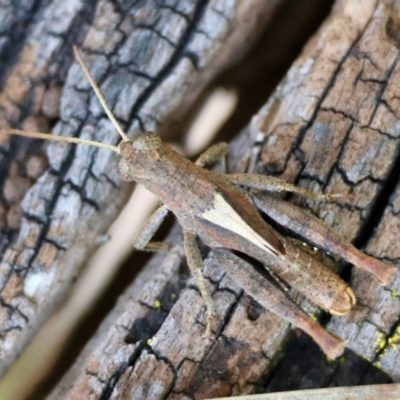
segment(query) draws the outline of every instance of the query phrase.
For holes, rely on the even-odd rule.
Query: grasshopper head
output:
[[[137,181],[139,182],[148,175],[149,165],[159,158],[159,153],[158,151],[162,144],[160,137],[154,133],[148,131],[148,133],[140,135],[133,140],[123,141],[119,144],[120,156],[117,166],[118,175],[125,181]]]

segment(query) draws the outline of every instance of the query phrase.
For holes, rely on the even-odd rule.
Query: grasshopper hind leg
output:
[[[318,200],[333,201],[336,199],[342,199],[346,197],[342,194],[327,194],[317,193],[302,187],[291,184],[281,179],[276,177],[258,174],[238,173],[227,175],[227,179],[232,183],[236,185],[242,186],[261,191],[268,191],[274,193],[287,192],[296,194],[312,200]]]

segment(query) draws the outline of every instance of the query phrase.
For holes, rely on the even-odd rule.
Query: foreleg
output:
[[[206,151],[202,153],[196,161],[195,164],[203,168],[212,164],[216,162],[222,158],[222,169],[224,173],[227,171],[227,156],[229,148],[227,143],[222,142],[209,147]]]
[[[169,245],[162,242],[149,242],[159,228],[164,219],[168,212],[167,206],[162,205],[147,219],[141,228],[133,243],[134,248],[144,251],[167,251],[171,248]]]

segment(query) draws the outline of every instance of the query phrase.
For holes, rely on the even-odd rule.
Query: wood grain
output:
[[[69,2],[24,3],[18,6],[10,5],[0,9],[4,29],[10,33],[0,41],[2,88],[0,95],[1,127],[20,127],[33,130],[47,130],[51,124],[53,132],[62,135],[80,136],[109,143],[117,142],[116,133],[100,107],[72,55],[72,45],[77,44],[82,50],[89,66],[117,117],[132,137],[142,130],[166,131],[169,124],[179,118],[196,99],[209,81],[224,67],[238,59],[258,33],[271,13],[275,2],[206,1],[202,0],[170,2],[149,1],[127,4],[103,0],[86,2],[74,0]],[[2,135],[0,141],[0,159],[2,198],[0,205],[0,225],[3,229],[0,241],[2,258],[0,266],[0,374],[5,371],[71,287],[83,263],[93,251],[98,237],[104,233],[121,209],[132,188],[122,183],[116,173],[114,155],[109,152],[90,148],[46,143]],[[54,119],[54,109],[49,111],[52,101],[60,103],[60,115]],[[37,158],[40,170],[33,174],[31,165]],[[57,96],[63,86],[61,98]]]
[[[210,253],[204,264],[220,319],[216,339],[204,339],[204,308],[193,279],[188,281],[179,246],[164,258],[159,255],[152,259],[100,327],[71,370],[48,398],[52,399],[111,398],[158,399],[202,399],[249,393],[261,386],[268,391],[399,381],[399,278],[388,288],[383,288],[358,269],[345,273],[359,300],[359,307],[346,318],[330,318],[326,327],[347,339],[349,349],[338,363],[326,360],[312,342],[297,332],[290,333],[288,324],[260,307],[231,280]],[[234,160],[240,160],[236,169],[271,173],[314,190],[348,194],[344,201],[333,204],[300,202],[370,254],[398,265],[398,175],[398,108],[399,10],[396,1],[337,1],[330,15],[304,49],[278,88],[232,145]],[[63,94],[61,120],[54,129],[61,133],[81,134],[111,141],[112,132],[75,64],[70,70],[71,50],[60,38],[79,28],[74,39],[90,54],[89,63],[118,117],[127,122],[129,132],[135,134],[140,122],[151,129],[180,115],[219,68],[232,60],[246,34],[255,33],[254,24],[268,13],[259,2],[239,2],[179,2],[188,9],[171,14],[171,8],[163,9],[165,20],[177,19],[175,30],[166,31],[172,43],[183,43],[164,55],[165,40],[144,26],[159,23],[152,10],[136,5],[127,16],[103,0],[90,12],[77,1],[56,9],[61,16],[69,13],[64,8],[77,10],[74,18],[55,23],[31,21],[30,42],[7,62],[11,72],[3,82],[6,93],[0,100],[7,124],[24,122],[24,116],[30,114],[42,92],[67,80]],[[2,365],[8,365],[64,293],[99,232],[103,232],[125,201],[127,190],[117,180],[108,154],[96,150],[80,149],[51,145],[47,153],[51,169],[40,178],[23,202],[24,215],[19,235],[16,228],[5,228],[2,249],[14,243],[5,253],[0,269],[2,276]],[[7,175],[26,177],[22,165],[34,155],[30,142],[16,140],[8,149],[2,141],[0,166],[6,166]],[[13,205],[12,200],[20,197],[20,189],[13,190],[0,205],[0,221],[6,226]],[[184,36],[190,29],[182,13],[193,17],[204,6],[190,37]],[[48,32],[49,47],[42,48],[35,32]],[[226,20],[212,8],[218,4],[233,12]],[[14,168],[9,160],[17,148],[23,151]],[[298,301],[311,313],[316,309],[298,295]],[[47,68],[57,77],[41,83]],[[141,19],[141,28],[131,24],[129,18]],[[164,68],[173,58],[176,63],[163,75]],[[193,66],[193,53],[199,55],[197,71]],[[39,275],[47,285],[34,285]],[[91,115],[85,110],[89,100]],[[155,84],[148,76],[157,76]]]
[[[347,199],[336,204],[306,203],[305,207],[318,215],[342,234],[375,256],[396,263],[396,223],[390,223],[397,214],[393,211],[397,180],[396,99],[393,88],[398,55],[394,2],[378,2],[338,1],[328,18],[305,48],[271,98],[252,120],[247,130],[233,143],[235,156],[246,147],[250,156],[241,158],[238,170],[266,171],[315,190],[348,194]],[[396,349],[396,329],[399,317],[397,290],[398,280],[389,288],[382,288],[364,273],[354,269],[348,276],[359,300],[359,307],[346,318],[331,318],[327,327],[346,338],[349,349],[338,362],[332,363],[303,335],[291,335],[287,340],[288,324],[263,309],[246,295],[228,278],[211,253],[205,262],[206,275],[214,289],[213,295],[221,322],[215,342],[203,338],[204,316],[200,296],[191,283],[187,284],[160,327],[151,332],[151,342],[136,341],[132,348],[127,351],[128,329],[137,340],[139,319],[125,324],[126,315],[140,303],[154,309],[156,298],[145,289],[138,296],[141,300],[131,302],[100,328],[103,337],[96,339],[86,349],[84,361],[77,363],[50,398],[78,398],[81,389],[97,394],[100,386],[105,397],[189,399],[215,398],[252,392],[261,376],[266,374],[263,385],[265,391],[382,382],[397,380]],[[173,268],[167,262],[173,253],[162,263],[156,278],[176,269],[175,282],[179,280],[178,260]],[[171,291],[165,282],[161,307],[168,311]],[[307,311],[314,312],[315,308],[298,295],[298,300]],[[153,310],[140,320],[140,324],[150,325]],[[371,366],[384,366],[388,375]],[[129,353],[120,360],[119,354]]]

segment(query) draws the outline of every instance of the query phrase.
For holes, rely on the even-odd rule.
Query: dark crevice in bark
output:
[[[398,145],[395,157],[391,167],[382,183],[378,194],[369,209],[368,216],[363,222],[359,230],[358,235],[354,238],[353,243],[356,247],[362,248],[366,246],[372,234],[379,225],[381,221],[391,197],[399,184],[400,168],[400,145]],[[398,57],[388,72],[388,80],[398,62]],[[378,108],[378,100],[374,112]],[[381,95],[384,89],[382,88]],[[372,122],[372,116],[370,120]]]
[[[356,247],[361,248],[365,247],[370,239],[375,229],[379,226],[386,209],[385,205],[388,205],[391,197],[398,186],[400,173],[400,145],[397,148],[397,153],[391,168],[382,184],[381,188],[372,205],[370,206],[368,216],[363,222],[359,230],[358,235],[354,238],[353,243]]]
[[[52,212],[56,206],[62,191],[64,184],[62,177],[65,176],[68,171],[74,160],[75,152],[75,146],[72,146],[60,169],[59,173],[59,177],[52,197],[46,205],[46,210],[45,214],[47,218],[38,236],[34,249],[32,256],[29,259],[26,265],[26,273],[29,270],[39,252],[44,241],[50,228],[51,222],[51,218]]]
[[[140,357],[144,348],[146,347],[145,342],[142,342],[137,346],[127,362],[120,366],[111,374],[100,395],[98,400],[107,400],[111,398],[114,389],[118,382],[120,378],[130,366],[134,366],[135,363]]]
[[[317,0],[311,0],[293,2],[289,0],[279,5],[265,30],[244,59],[227,71],[222,74],[214,84],[237,90],[239,98],[236,110],[220,130],[214,141],[229,140],[244,128],[263,105],[288,70],[307,42],[330,12],[333,1],[321,2]]]
[[[338,360],[334,361],[328,360],[311,338],[302,332],[297,331],[292,331],[289,336],[288,341],[285,347],[284,356],[279,359],[275,367],[268,375],[258,388],[257,393],[276,392],[294,390],[323,388],[333,386],[347,386],[358,385],[365,376],[363,384],[384,383],[388,383],[392,382],[389,376],[377,368],[373,366],[366,360],[349,350],[345,350],[344,355]]]
[[[63,38],[62,44],[59,49],[52,57],[49,61],[49,66],[57,65],[57,68],[54,68],[54,73],[47,77],[47,86],[51,82],[56,85],[64,85],[70,66],[74,61],[73,50],[73,46],[82,43],[87,33],[88,28],[90,27],[95,16],[95,11],[98,0],[89,0],[84,3],[85,5],[79,13],[74,18],[67,32],[63,35],[62,40]]]
[[[196,33],[196,29],[209,3],[209,0],[201,0],[197,4],[190,22],[186,30],[177,44],[175,52],[169,61],[162,69],[159,73],[155,81],[150,83],[150,84],[142,93],[138,98],[130,113],[129,122],[139,118],[140,110],[156,89],[168,76],[173,71],[177,64],[185,55],[185,48]],[[143,124],[140,124],[143,131],[145,131]],[[129,131],[128,127],[127,131]]]

